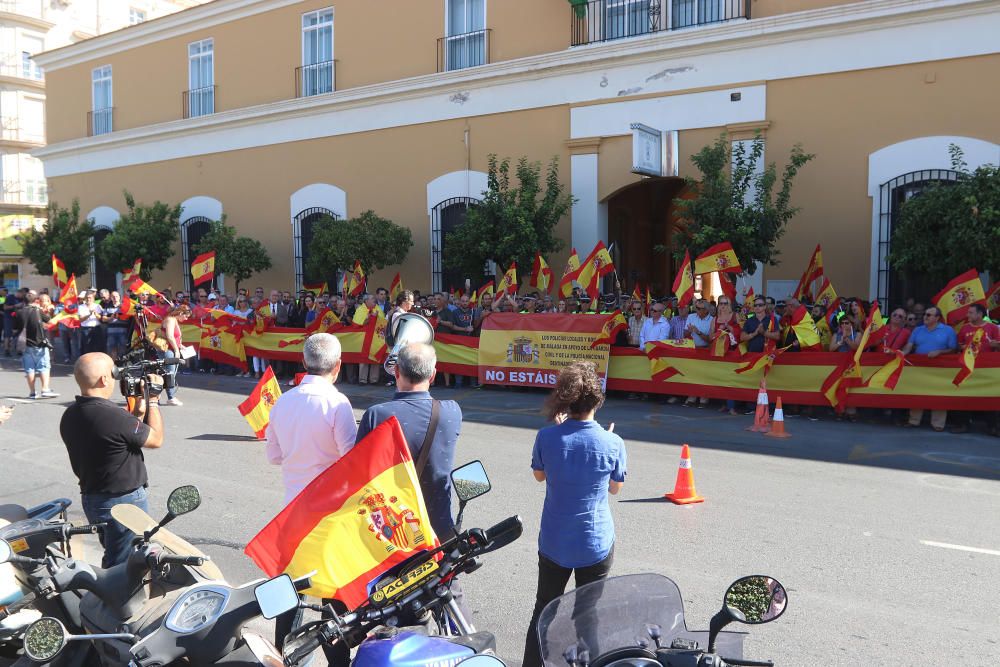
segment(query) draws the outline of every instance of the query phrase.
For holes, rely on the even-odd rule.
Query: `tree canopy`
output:
[[[162,270],[175,252],[175,244],[179,237],[180,205],[173,206],[157,201],[149,206],[137,204],[129,191],[123,192],[128,212],[121,216],[113,231],[102,242],[97,250],[99,257],[107,267],[119,270],[131,267],[135,259],[142,258],[141,275],[143,280],[149,280],[154,270]]]
[[[238,236],[234,227],[227,224],[227,216],[223,215],[221,221],[211,221],[209,230],[193,248],[196,255],[215,250],[216,254],[216,274],[222,273],[233,279],[237,290],[242,282],[250,278],[254,273],[271,269],[272,262],[264,245],[256,239]]]
[[[411,231],[377,215],[373,210],[367,210],[356,218],[342,219],[326,216],[314,222],[313,235],[305,268],[306,273],[313,275],[333,275],[338,269],[345,270],[352,268],[355,261],[359,261],[366,272],[402,263],[413,244]]]
[[[49,205],[48,218],[41,230],[30,229],[16,237],[23,249],[23,254],[31,263],[39,275],[52,275],[51,255],[55,254],[66,266],[67,275],[71,274],[82,275],[90,271],[91,243],[94,233],[93,220],[79,220],[80,210],[79,202],[74,199],[69,209],[61,208],[54,202]]]

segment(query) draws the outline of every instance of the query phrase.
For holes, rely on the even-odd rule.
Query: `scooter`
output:
[[[480,556],[503,547],[520,537],[523,529],[520,517],[512,516],[490,528],[461,531],[435,549],[419,553],[407,561],[395,577],[380,578],[371,590],[368,599],[352,612],[341,616],[328,606],[322,609],[328,619],[309,623],[297,629],[284,641],[284,655],[262,638],[247,639],[247,643],[263,664],[298,665],[322,645],[342,642],[357,649],[353,662],[354,667],[417,667],[463,664],[472,657],[490,657],[495,651],[495,637],[487,632],[477,632],[463,615],[452,594],[451,587],[458,576],[473,572],[481,567]],[[475,461],[453,471],[451,477],[461,504],[456,530],[460,529],[462,513],[467,502],[488,492],[492,486],[480,461]],[[260,604],[266,618],[293,609],[300,603],[289,593],[287,588],[275,606]],[[434,618],[434,624],[400,626],[403,621],[426,613]]]
[[[84,633],[70,633],[59,618],[43,617],[25,631],[24,652],[32,661],[48,663],[67,654],[87,654],[87,664],[109,667],[166,665],[184,659],[187,665],[255,665],[260,664],[239,637],[242,626],[261,613],[253,593],[260,580],[236,588],[228,584],[220,570],[195,548],[163,527],[175,518],[197,509],[202,499],[196,486],[184,486],[174,490],[167,500],[168,514],[158,523],[134,505],[119,505],[112,508],[112,517],[140,537],[136,548],[125,563],[105,569],[70,560],[51,575],[55,590],[87,591],[79,605]],[[297,583],[298,587],[309,587],[308,579]],[[65,645],[73,647],[64,653]]]
[[[787,609],[787,592],[775,578],[761,575],[743,577],[730,585],[724,597],[722,609],[711,618],[709,632],[692,632],[687,629],[679,587],[669,578],[654,573],[615,577],[585,585],[558,598],[547,605],[538,619],[538,636],[543,663],[547,667],[773,667],[773,662],[744,660],[742,656],[745,633],[722,632],[732,622],[759,624],[777,620]]]

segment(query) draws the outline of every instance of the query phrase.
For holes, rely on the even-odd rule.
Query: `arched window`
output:
[[[919,300],[927,299],[935,293],[938,287],[928,281],[925,276],[908,272],[900,272],[891,268],[887,259],[889,255],[894,225],[898,224],[901,207],[906,201],[919,194],[930,185],[939,182],[954,182],[960,177],[959,172],[945,169],[929,169],[907,173],[890,180],[880,186],[880,208],[878,230],[878,263],[877,296],[885,312],[896,304],[902,303],[911,296]]]
[[[184,287],[189,293],[193,288],[193,279],[191,275],[191,262],[197,255],[194,249],[203,238],[211,230],[211,220],[203,216],[197,216],[185,220],[181,225],[181,237]],[[219,280],[217,275],[213,280],[213,284]]]
[[[118,270],[107,266],[100,258],[98,251],[102,243],[112,232],[111,228],[104,226],[97,226],[91,241],[91,261],[90,272],[93,286],[99,289],[118,290]]]
[[[474,286],[480,281],[481,276],[464,276],[462,270],[446,268],[445,263],[448,256],[447,245],[447,235],[465,222],[467,213],[470,207],[477,204],[479,200],[467,197],[457,197],[443,201],[433,208],[431,214],[432,291],[447,291],[452,288],[464,289],[465,278],[471,278]]]
[[[314,233],[314,226],[316,222],[325,217],[338,218],[337,214],[327,208],[319,207],[312,207],[301,211],[293,219],[293,236],[295,267],[295,284],[296,290],[302,289],[304,283],[327,282],[331,291],[336,291],[337,276],[314,276],[306,272],[305,268],[308,262]]]

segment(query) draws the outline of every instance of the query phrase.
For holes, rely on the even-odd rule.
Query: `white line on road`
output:
[[[927,546],[963,551],[998,556],[1000,556],[1000,551],[975,547],[954,544],[923,540],[920,540],[920,543]]]

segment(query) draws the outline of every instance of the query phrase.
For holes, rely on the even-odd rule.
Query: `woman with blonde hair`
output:
[[[182,342],[181,324],[188,320],[191,315],[191,308],[187,305],[183,304],[170,309],[161,324],[160,331],[166,343],[167,349],[161,353],[161,358],[182,360],[181,352]],[[172,376],[174,382],[164,383],[171,385],[166,389],[167,397],[166,405],[181,406],[182,402],[176,398],[178,365],[172,365],[167,368],[166,374]]]
[[[626,475],[626,454],[623,440],[613,432],[613,424],[606,430],[595,421],[595,413],[605,402],[601,380],[592,362],[577,361],[562,369],[555,387],[546,402],[546,412],[556,424],[539,430],[534,444],[531,466],[536,480],[547,484],[538,541],[539,571],[535,605],[525,643],[523,667],[542,667],[537,634],[537,621],[547,603],[563,594],[571,575],[575,574],[576,587],[607,578],[613,559],[615,532],[609,505],[609,494],[617,494],[623,486]]]

